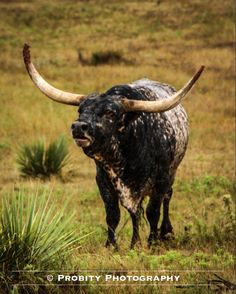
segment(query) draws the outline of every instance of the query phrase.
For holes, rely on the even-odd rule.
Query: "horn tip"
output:
[[[30,46],[26,43],[25,42],[23,49],[23,54],[24,62],[27,66],[31,61],[30,52]]]
[[[201,73],[205,68],[205,65],[201,65],[200,69]]]
[[[202,64],[201,66],[197,72],[196,72],[191,81],[191,88],[197,80],[198,80],[205,68],[204,64],[203,66]]]

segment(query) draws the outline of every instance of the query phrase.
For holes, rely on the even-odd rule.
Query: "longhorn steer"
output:
[[[150,246],[158,237],[157,225],[159,220],[161,204],[163,204],[163,218],[160,230],[160,238],[164,238],[167,233],[172,233],[172,227],[169,217],[169,204],[172,194],[172,188],[177,168],[184,156],[187,146],[188,136],[187,115],[180,103],[192,87],[203,71],[203,65],[187,84],[177,93],[174,88],[168,85],[146,79],[139,80],[132,83],[113,87],[103,94],[96,94],[86,95],[68,93],[57,89],[48,84],[39,74],[30,60],[29,46],[25,45],[23,51],[24,61],[28,72],[35,85],[48,97],[58,102],[79,106],[79,118],[71,125],[73,137],[78,146],[83,148],[84,153],[95,160],[97,171],[96,180],[105,205],[108,233],[107,246],[111,244],[116,247],[115,231],[120,219],[119,202],[128,210],[132,218],[133,232],[131,244],[131,249],[139,239],[139,226],[142,201],[147,194],[150,198],[146,212],[150,227],[150,232],[148,240]]]

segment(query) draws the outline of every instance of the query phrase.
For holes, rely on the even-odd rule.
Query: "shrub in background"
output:
[[[94,52],[91,57],[91,64],[94,65],[107,64],[118,63],[122,61],[123,60],[122,55],[120,52],[116,51],[108,50],[110,51],[103,51],[105,52],[100,51]]]
[[[48,191],[41,193],[43,194],[36,193],[32,195],[28,195],[21,191],[17,194],[14,194],[4,198],[2,202],[2,210],[0,232],[0,288],[3,289],[4,287],[9,289],[9,285],[13,282],[15,283],[19,282],[20,274],[12,271],[31,269],[36,270],[46,270],[60,269],[62,265],[68,264],[72,250],[79,246],[81,241],[85,236],[79,237],[71,224],[73,213],[66,217],[65,212],[66,204],[62,209],[58,210],[54,204],[49,204]]]
[[[120,64],[120,63],[124,64],[129,65],[133,64],[133,62],[129,60],[128,60],[124,57],[123,56],[122,52],[116,50],[112,50],[98,51],[92,52],[91,56],[85,59],[80,49],[77,49],[78,56],[78,60],[82,65],[97,66],[107,64]]]
[[[46,148],[43,140],[38,141],[31,145],[23,145],[20,149],[18,153],[17,160],[21,174],[24,176],[45,178],[49,178],[52,175],[59,175],[62,169],[68,161],[68,150],[66,142],[64,137],[60,137],[60,138],[53,142]]]

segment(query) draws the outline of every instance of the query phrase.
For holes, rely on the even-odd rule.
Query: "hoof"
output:
[[[160,240],[165,241],[170,241],[175,239],[174,233],[172,232],[171,232],[164,234],[160,234]]]
[[[141,246],[141,241],[139,238],[138,240],[132,241],[130,247],[131,250],[135,248],[140,248]]]
[[[158,245],[158,241],[156,238],[155,240],[154,240],[149,241],[148,239],[148,247],[149,249],[153,247],[156,247]]]
[[[150,247],[155,246],[157,245],[158,238],[157,234],[153,235],[155,234],[150,234],[148,240],[148,248],[152,248]]]
[[[107,248],[110,248],[112,246],[116,252],[117,250],[118,252],[119,248],[116,242],[114,240],[113,242],[109,240],[107,240],[105,244],[106,249]]]
[[[161,227],[160,230],[160,240],[168,240],[173,239],[174,232],[173,234],[173,228],[170,222],[166,222],[166,223],[163,224],[163,222]]]

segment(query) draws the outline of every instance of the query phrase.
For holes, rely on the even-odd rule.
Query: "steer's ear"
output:
[[[124,120],[124,124],[125,128],[138,117],[140,113],[136,112],[127,112],[125,115]]]
[[[120,133],[124,132],[131,122],[133,122],[139,115],[139,113],[133,112],[126,112],[128,113],[124,113],[121,120],[120,119],[118,130]]]

